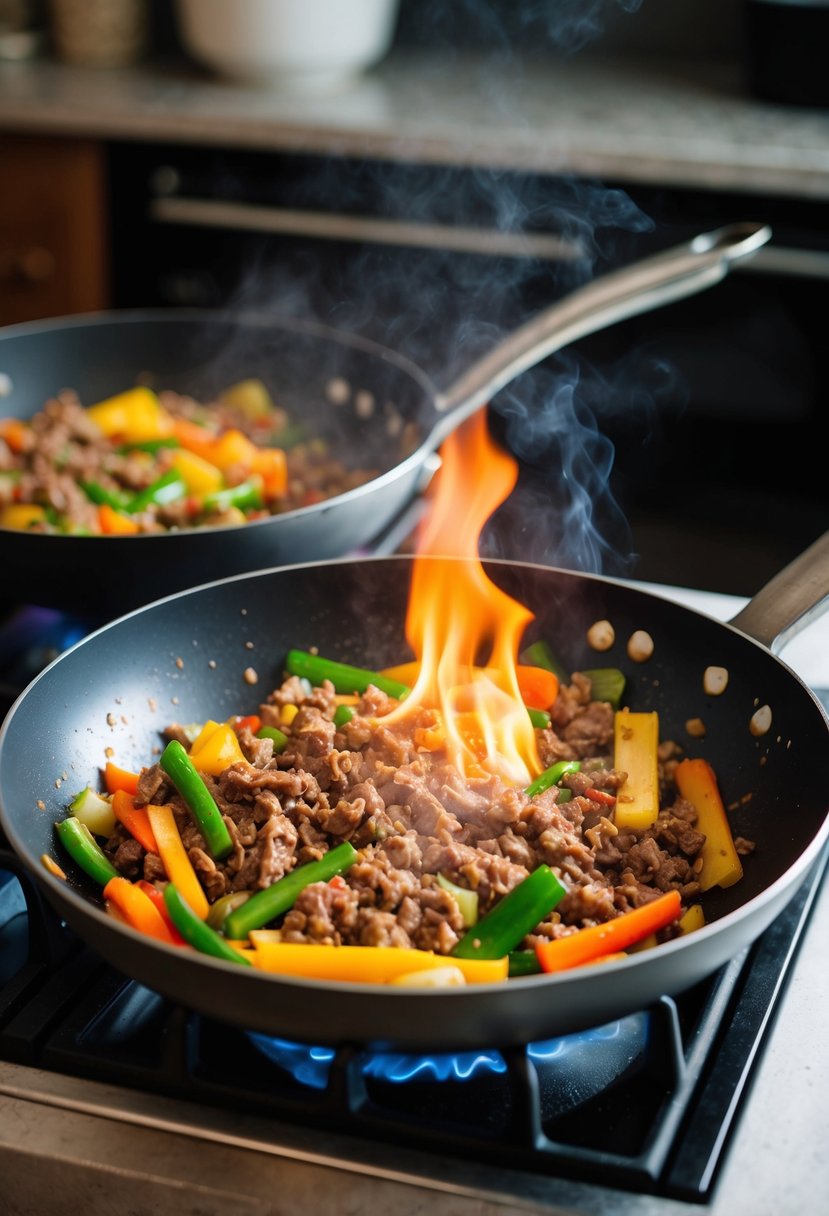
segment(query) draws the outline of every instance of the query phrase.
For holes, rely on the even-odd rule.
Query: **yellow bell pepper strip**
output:
[[[192,764],[199,772],[218,777],[232,764],[246,761],[234,728],[229,724],[208,720],[192,744],[188,754]]]
[[[437,883],[452,896],[458,906],[465,929],[477,923],[478,918],[478,911],[479,899],[478,892],[459,886],[442,874],[437,874]]]
[[[162,506],[178,500],[186,495],[187,491],[186,483],[177,469],[171,467],[149,485],[140,490],[127,501],[124,508],[129,514],[139,514],[151,506]]]
[[[232,839],[216,803],[182,745],[176,740],[171,740],[162,752],[159,763],[192,813],[205,839],[208,849],[215,859],[220,860],[233,850]]]
[[[170,916],[175,926],[188,943],[196,950],[223,960],[246,966],[252,966],[250,959],[241,951],[237,949],[206,923],[190,905],[172,881],[164,889],[164,900]]]
[[[274,754],[281,754],[284,750],[288,741],[288,736],[276,727],[266,726],[261,726],[255,733],[257,738],[264,739],[270,739],[273,744],[273,750]]]
[[[466,981],[470,983],[494,983],[506,980],[508,972],[507,958],[473,960],[448,957],[421,950],[386,947],[341,946],[326,944],[289,943],[274,941],[254,930],[250,936],[254,947],[254,965],[269,972],[322,980],[380,984],[391,983],[399,977],[419,971],[442,969],[449,965],[456,966],[463,971]]]
[[[568,936],[536,944],[535,950],[542,969],[546,972],[553,972],[572,968],[598,961],[606,956],[616,954],[677,920],[681,912],[681,898],[677,890],[671,890],[628,912],[624,913],[605,923],[579,930]]]
[[[204,920],[209,912],[209,903],[185,849],[177,826],[172,808],[168,805],[148,804],[146,809],[157,845],[157,852],[160,857],[169,881],[177,886],[195,914]]]
[[[19,503],[12,503],[4,506],[0,511],[0,527],[21,531],[27,531],[45,522],[46,518],[46,511],[44,507],[37,504]]]
[[[465,934],[451,952],[452,959],[470,958],[487,959],[506,958],[539,923],[545,919],[567,893],[567,889],[547,865],[541,864],[532,873],[498,901],[492,909]]]
[[[88,786],[74,796],[69,805],[69,812],[89,828],[93,835],[106,838],[112,834],[116,820],[111,801],[97,793]]]
[[[125,878],[120,876],[111,879],[104,888],[103,894],[106,901],[115,905],[130,926],[140,932],[171,945],[176,944],[164,919],[152,901],[142,889]]]
[[[149,853],[159,854],[159,848],[150,821],[147,808],[136,806],[133,800],[133,796],[123,789],[116,789],[112,795],[111,803],[114,816],[141,845]]]
[[[223,475],[220,469],[196,453],[180,447],[172,458],[172,466],[184,480],[188,493],[200,498],[221,489],[224,483]]]
[[[657,712],[635,713],[625,709],[614,714],[614,767],[627,773],[627,779],[617,792],[615,823],[618,828],[644,830],[656,820],[659,811],[658,750],[659,725]]]
[[[117,790],[122,790],[133,796],[137,794],[139,774],[122,768],[111,761],[107,761],[104,770],[104,783],[108,793],[112,794]]]
[[[166,925],[174,944],[182,946],[187,944],[170,917],[169,912],[164,901],[163,893],[150,882],[144,879],[140,879],[134,884],[143,891],[151,901],[161,916]]]
[[[680,930],[683,935],[694,932],[704,927],[705,923],[705,918],[703,909],[700,904],[694,904],[689,906],[680,918],[679,923]]]
[[[85,873],[102,887],[111,879],[118,876],[118,871],[97,843],[89,829],[74,816],[70,816],[55,825],[60,842],[70,856]]]
[[[330,850],[319,860],[300,865],[266,889],[258,891],[248,900],[230,913],[225,922],[225,937],[244,940],[252,930],[259,929],[291,908],[302,890],[314,882],[327,882],[336,875],[344,873],[357,859],[358,853],[349,842],[343,842]]]
[[[675,781],[680,795],[694,806],[697,812],[697,829],[706,836],[701,852],[703,863],[698,879],[702,892],[716,885],[727,887],[734,884],[742,877],[743,868],[735,847],[731,830],[714,771],[706,759],[688,759],[680,761],[675,770]]]
[[[132,518],[115,509],[106,502],[98,506],[97,517],[98,527],[101,534],[106,535],[127,535],[140,533],[140,525]]]
[[[558,785],[563,777],[570,772],[575,772],[581,770],[581,762],[575,761],[561,760],[552,765],[537,776],[526,788],[525,792],[530,798],[548,789],[554,785]]]
[[[137,386],[88,407],[86,413],[106,437],[134,443],[165,437],[172,433],[172,418],[162,406],[156,394],[146,386]]]

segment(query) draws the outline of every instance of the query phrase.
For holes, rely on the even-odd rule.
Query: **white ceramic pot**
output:
[[[229,78],[300,90],[327,88],[349,78],[382,59],[392,42],[400,0],[176,0],[179,30],[184,49],[205,66]]]

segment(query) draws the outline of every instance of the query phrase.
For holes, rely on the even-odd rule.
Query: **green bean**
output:
[[[172,739],[162,752],[159,763],[191,811],[214,858],[221,859],[233,849],[233,841],[216,803],[181,743]]]
[[[231,911],[225,921],[224,928],[225,936],[244,940],[252,930],[261,928],[291,908],[302,890],[311,883],[327,881],[346,870],[356,861],[358,853],[349,842],[342,842],[317,861],[307,863],[297,867],[284,877],[265,889],[257,892],[241,906]]]

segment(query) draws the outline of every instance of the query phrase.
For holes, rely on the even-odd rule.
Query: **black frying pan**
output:
[[[447,434],[515,377],[564,344],[620,320],[690,294],[719,281],[734,262],[751,255],[771,237],[768,227],[739,223],[594,280],[517,331],[442,393],[416,364],[375,343],[310,322],[251,313],[233,315],[180,311],[101,314],[20,325],[0,331],[0,415],[28,418],[55,392],[73,387],[87,406],[140,381],[207,399],[238,380],[258,376],[310,433],[322,435],[351,466],[380,470],[371,482],[320,504],[238,526],[121,537],[39,535],[0,529],[0,566],[15,600],[54,606],[105,619],[166,594],[213,579],[280,564],[322,560],[354,552],[385,531],[427,478],[430,458]],[[351,404],[333,408],[325,388],[334,378],[346,380],[352,389]],[[369,396],[375,411],[366,418],[354,407]]]
[[[403,630],[411,559],[401,557],[292,567],[223,580],[149,605],[93,633],[45,670],[15,703],[0,732],[0,819],[8,838],[62,917],[109,963],[184,1005],[235,1024],[305,1042],[452,1049],[518,1044],[605,1023],[693,985],[758,937],[790,899],[829,836],[829,733],[823,709],[799,678],[767,648],[829,592],[828,533],[735,619],[745,632],[620,582],[521,563],[487,562],[489,576],[537,614],[526,640],[546,636],[572,669],[596,664],[584,638],[591,623],[605,617],[616,627],[616,644],[604,659],[625,669],[631,708],[660,711],[661,734],[708,758],[717,771],[735,832],[757,841],[739,884],[705,896],[706,928],[618,963],[494,985],[430,992],[284,979],[157,944],[108,918],[79,874],[68,868],[68,883],[49,875],[40,860],[44,852],[58,857],[53,827],[74,791],[95,780],[110,747],[118,763],[134,768],[148,762],[168,720],[196,721],[252,711],[279,681],[286,649],[316,647],[331,657],[377,668],[407,659]],[[655,639],[651,661],[633,665],[624,652],[629,634],[644,627]],[[710,698],[703,692],[703,669],[712,664],[727,667],[731,677],[725,694]],[[761,703],[773,709],[772,730],[758,739],[748,723]],[[685,723],[700,716],[708,726],[705,739],[689,739]],[[256,689],[246,683],[242,672],[253,664],[260,678]]]

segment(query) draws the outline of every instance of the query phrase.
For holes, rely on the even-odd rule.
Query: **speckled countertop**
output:
[[[602,179],[764,193],[815,199],[829,198],[829,111],[779,106],[749,97],[737,61],[700,62],[674,58],[600,60],[591,57],[499,64],[472,54],[453,56],[395,52],[374,71],[334,93],[302,96],[219,80],[179,60],[115,71],[72,67],[47,60],[0,64],[0,130],[310,152],[596,176]]]

